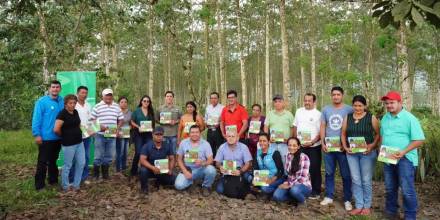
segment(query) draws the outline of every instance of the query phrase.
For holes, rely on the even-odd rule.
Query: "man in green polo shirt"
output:
[[[388,217],[393,218],[398,217],[398,189],[401,188],[403,199],[403,204],[405,219],[416,219],[417,209],[417,197],[414,183],[416,166],[418,166],[418,155],[417,148],[421,146],[425,138],[422,128],[418,120],[414,115],[407,111],[402,106],[402,101],[399,92],[389,91],[387,95],[382,97],[382,101],[384,101],[386,106],[387,112],[382,119],[380,132],[382,140],[382,145],[397,148],[401,150],[392,156],[398,160],[397,165],[389,164],[384,164],[384,172],[386,196],[385,213]]]

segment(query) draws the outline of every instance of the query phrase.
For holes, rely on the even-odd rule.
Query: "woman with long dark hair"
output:
[[[140,155],[141,150],[143,145],[152,140],[152,132],[155,126],[155,121],[153,105],[151,98],[147,95],[144,95],[140,100],[137,108],[132,114],[131,120],[131,124],[134,130],[134,135],[135,153],[133,158],[131,171],[131,175],[134,176],[138,174],[138,166]]]
[[[177,142],[179,146],[180,142],[180,141],[184,139],[189,137],[189,128],[193,125],[197,125],[200,127],[201,133],[205,128],[205,124],[202,115],[198,114],[197,110],[197,106],[194,101],[189,101],[185,103],[186,111],[182,116],[180,120],[178,129]]]
[[[298,138],[294,137],[290,137],[287,141],[288,147],[288,152],[286,160],[285,167],[288,176],[286,180],[283,184],[279,185],[274,193],[273,198],[276,201],[286,201],[292,199],[296,200],[299,207],[305,203],[305,199],[310,195],[312,190],[310,178],[309,174],[309,170],[310,162],[308,156],[300,151],[301,144]]]
[[[259,141],[259,134],[263,132],[265,117],[262,113],[262,106],[258,104],[254,104],[253,106],[252,104],[252,115],[249,117],[248,122],[247,143],[247,145],[250,151],[252,156],[255,160],[256,157],[257,151],[257,145]]]
[[[125,138],[123,134],[120,134],[116,139],[116,158],[115,162],[116,166],[116,170],[117,172],[121,172],[127,169],[127,157],[128,153],[129,141],[130,137],[126,137]],[[130,130],[131,125],[130,124],[132,112],[128,109],[128,101],[127,97],[123,96],[121,96],[118,100],[119,107],[120,107],[124,117],[123,121],[124,121],[123,125],[120,129],[126,130],[126,129]]]

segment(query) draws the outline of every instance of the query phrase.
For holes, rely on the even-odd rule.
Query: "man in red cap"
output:
[[[400,186],[403,197],[403,204],[405,219],[416,219],[417,211],[417,197],[414,183],[416,166],[418,166],[418,155],[417,148],[421,146],[425,138],[419,120],[412,114],[403,108],[401,96],[398,92],[390,91],[380,99],[385,103],[387,112],[382,119],[380,133],[382,141],[382,146],[392,147],[399,150],[392,157],[397,160],[397,164],[390,164],[386,163],[384,166],[384,175],[386,196],[385,213],[388,217],[393,218],[398,217],[398,192]]]

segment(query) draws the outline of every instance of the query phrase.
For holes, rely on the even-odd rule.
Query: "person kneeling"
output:
[[[190,127],[189,138],[185,139],[180,143],[179,148],[177,152],[177,162],[182,172],[178,174],[175,184],[175,188],[178,190],[183,190],[187,188],[192,185],[194,180],[203,179],[202,188],[202,195],[206,196],[210,195],[212,185],[215,179],[216,173],[216,169],[212,166],[213,160],[213,155],[211,147],[209,143],[201,138],[201,130],[198,125],[194,125]]]
[[[173,185],[176,178],[173,174],[173,170],[175,162],[173,153],[172,149],[165,145],[163,141],[163,137],[164,129],[161,127],[156,127],[153,132],[153,142],[147,142],[143,147],[141,151],[140,162],[141,165],[140,170],[140,175],[141,193],[148,195],[148,178],[155,178],[157,182],[155,183],[158,185]]]
[[[299,206],[305,204],[306,198],[310,195],[312,190],[311,185],[309,174],[309,168],[310,162],[308,156],[305,154],[300,152],[300,140],[294,137],[288,138],[288,152],[286,160],[285,168],[287,172],[288,176],[286,181],[278,187],[274,193],[273,198],[276,201],[285,201],[293,199],[297,202]]]
[[[257,149],[256,160],[256,164],[254,161],[254,175],[249,177],[248,182],[260,188],[266,199],[269,199],[280,184],[282,184],[284,180],[283,176],[284,174],[284,169],[282,161],[281,155],[274,147],[269,144],[270,136],[266,133],[259,134],[259,139],[258,143],[260,147]]]
[[[251,167],[252,157],[249,150],[247,146],[242,143],[238,142],[238,137],[237,133],[233,132],[227,132],[226,136],[227,142],[221,145],[215,157],[216,165],[220,171],[223,175],[219,181],[216,189],[217,193],[222,194],[228,197],[235,198],[244,199],[247,193],[250,185],[246,182],[248,181],[251,175],[249,171]]]

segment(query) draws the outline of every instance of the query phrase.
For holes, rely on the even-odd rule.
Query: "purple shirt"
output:
[[[232,148],[230,147],[229,146],[227,142],[220,146],[215,157],[215,161],[223,164],[224,159],[225,160],[232,160],[236,161],[237,167],[243,167],[244,164],[252,160],[252,157],[248,148],[245,144],[239,142],[238,141],[236,146]]]

